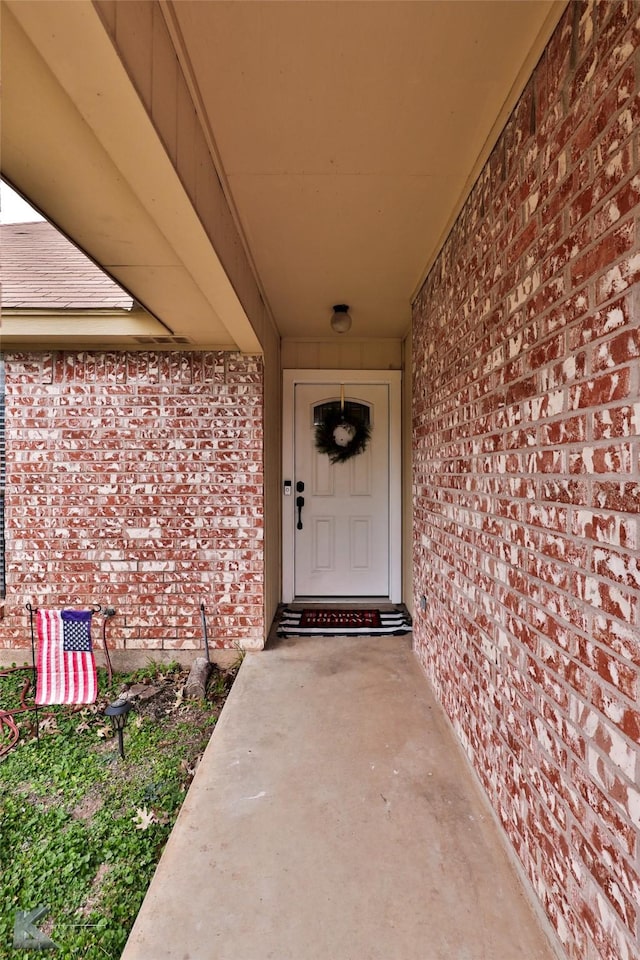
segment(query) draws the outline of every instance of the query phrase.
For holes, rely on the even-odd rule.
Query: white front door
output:
[[[301,598],[362,597],[390,597],[389,500],[390,406],[388,384],[340,383],[295,384],[294,417],[294,473],[291,495],[294,501],[294,595]],[[351,411],[369,426],[370,436],[365,449],[342,462],[331,462],[329,454],[317,450],[316,430],[325,413],[338,409]]]

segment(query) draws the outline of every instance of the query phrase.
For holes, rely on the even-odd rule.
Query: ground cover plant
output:
[[[101,671],[99,702],[87,708],[42,707],[39,716],[39,744],[35,738],[34,713],[19,713],[20,741],[0,759],[0,956],[5,960],[24,960],[26,950],[14,946],[15,916],[46,906],[47,914],[33,923],[59,947],[49,955],[65,960],[118,960],[163,848],[239,666],[223,671],[213,668],[205,700],[184,700],[183,689],[188,673],[177,665],[151,665],[133,674],[114,676],[112,684]],[[124,735],[125,759],[121,758],[104,707],[123,690],[137,691]],[[0,710],[12,710],[20,704],[21,691],[28,672],[0,674]]]

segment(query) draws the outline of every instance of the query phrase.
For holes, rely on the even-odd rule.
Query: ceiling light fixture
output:
[[[349,307],[345,304],[338,304],[333,307],[333,314],[330,321],[333,331],[340,334],[348,332],[352,324],[352,319],[349,313]]]

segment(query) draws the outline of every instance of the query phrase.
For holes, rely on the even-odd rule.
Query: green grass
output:
[[[194,772],[194,768],[207,743],[235,673],[221,674],[214,670],[207,701],[181,702],[180,688],[187,676],[175,666],[161,668],[151,665],[134,674],[115,678],[111,690],[106,687],[106,674],[100,677],[101,699],[96,707],[77,710],[61,707],[41,708],[39,745],[30,734],[34,714],[21,714],[21,741],[0,763],[0,956],[5,960],[21,960],[29,954],[13,946],[16,910],[27,912],[46,905],[49,915],[36,923],[60,948],[50,955],[66,960],[118,960]],[[122,689],[123,683],[152,682],[162,687],[161,694],[131,714],[125,733],[125,760],[121,759],[102,709]],[[0,675],[0,710],[17,707],[25,674]]]

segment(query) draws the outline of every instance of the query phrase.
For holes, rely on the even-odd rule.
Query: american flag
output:
[[[92,612],[85,610],[61,610],[37,609],[37,626],[38,642],[36,703],[40,705],[49,704],[70,704],[93,703],[97,696],[97,677],[90,632]]]

